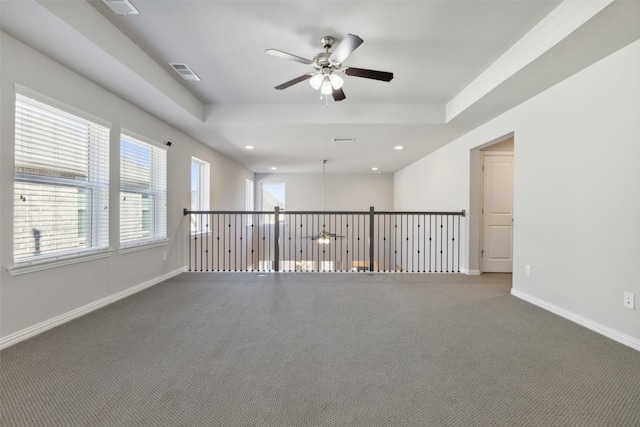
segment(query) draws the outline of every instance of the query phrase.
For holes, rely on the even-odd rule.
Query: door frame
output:
[[[485,143],[469,149],[469,203],[468,226],[468,242],[467,265],[463,272],[469,275],[481,275],[481,252],[482,248],[481,229],[482,224],[481,209],[481,186],[482,172],[481,167],[482,163],[481,156],[482,150],[511,138],[514,138],[514,151],[509,153],[514,155],[514,163],[516,155],[515,148],[516,142],[515,132],[511,131]],[[514,197],[516,190],[514,179]]]

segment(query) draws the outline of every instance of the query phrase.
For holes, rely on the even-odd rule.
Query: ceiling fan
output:
[[[325,230],[325,226],[323,223],[323,228],[322,232],[317,235],[303,237],[303,239],[311,239],[312,241],[316,241],[320,244],[329,244],[333,238],[335,240],[338,238],[342,239],[346,236],[337,235],[336,233],[332,233]],[[322,160],[323,164],[323,211],[325,211],[325,186],[326,170],[326,166],[327,160]]]
[[[342,89],[343,79],[338,75],[341,73],[352,76],[384,81],[388,82],[393,79],[393,73],[345,66],[341,64],[364,42],[358,35],[348,34],[336,47],[333,52],[329,52],[335,41],[334,37],[326,36],[320,40],[326,52],[321,52],[311,60],[294,55],[275,49],[266,49],[265,53],[277,57],[291,60],[312,66],[314,70],[310,72],[275,87],[278,90],[282,90],[301,82],[310,79],[310,85],[316,90],[320,89],[322,95],[326,97],[331,94],[335,101],[343,101],[346,97]]]

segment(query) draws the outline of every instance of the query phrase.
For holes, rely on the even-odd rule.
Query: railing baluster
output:
[[[360,271],[360,264],[361,260],[360,251],[360,216],[356,214],[356,230],[357,234],[356,243],[356,247],[357,267],[357,271]]]
[[[381,259],[380,254],[380,250],[381,246],[379,242],[381,242],[380,237],[380,223],[379,216],[377,216],[377,235],[376,240],[378,243],[377,248],[378,248],[376,261],[377,259],[377,263],[378,269],[377,267],[378,272],[380,271]]]
[[[202,214],[200,214],[199,217],[200,220],[198,230],[199,235],[200,239],[200,271],[202,271],[203,264],[202,261],[203,247],[203,243],[202,238],[203,240],[202,231],[202,222],[201,220]]]
[[[404,240],[403,242],[404,232],[404,215],[401,214],[400,217],[400,271],[404,271],[403,254],[403,249]]]
[[[206,266],[205,271],[209,271],[209,234],[210,236],[209,230],[210,226],[209,225],[209,220],[210,214],[202,214],[201,216],[206,219],[205,220],[205,227],[206,247],[205,262]]]
[[[232,255],[233,235],[233,231],[231,226],[231,222],[232,214],[229,214],[227,218],[226,216],[224,220],[228,220],[227,228],[228,232],[227,233],[227,237],[225,241],[225,245],[227,253],[227,271],[232,271]]]
[[[445,264],[445,271],[448,272],[449,268],[449,255],[448,257],[449,251],[449,215],[446,215],[446,238],[445,243],[446,241],[445,251],[445,255],[446,259]]]
[[[255,230],[255,225],[259,220],[259,214],[252,214],[251,231],[251,272],[255,271],[256,258],[254,248],[255,250],[255,243],[257,236]]]
[[[426,215],[422,214],[421,230],[420,233],[422,238],[422,242],[420,246],[421,256],[422,260],[422,273],[426,272],[426,265],[427,245],[426,230],[427,228]]]
[[[193,214],[189,213],[184,215],[188,215],[188,224],[187,228],[188,244],[188,271],[192,271],[192,267],[191,263],[192,257],[192,250],[191,246],[192,246],[191,230],[192,216]]]
[[[410,215],[411,221],[411,266],[412,264],[411,271],[415,273],[415,224],[414,219],[415,221],[415,217],[414,215]]]
[[[432,263],[431,265],[432,259],[432,215],[429,215],[429,268],[428,272],[432,272]]]
[[[460,271],[460,239],[461,241],[460,234],[460,225],[461,219],[458,215],[457,221],[458,219],[458,241],[457,239],[458,245],[458,250],[457,269],[458,274]]]

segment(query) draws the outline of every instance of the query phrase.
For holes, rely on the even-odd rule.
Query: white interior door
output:
[[[482,211],[482,272],[512,272],[513,242],[513,154],[496,154],[488,152],[483,154],[482,158],[483,162],[482,167],[483,176]]]

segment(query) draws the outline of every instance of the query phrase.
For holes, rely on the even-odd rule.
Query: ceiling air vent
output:
[[[131,4],[129,0],[101,0],[115,13],[121,15],[126,15],[139,14],[139,11]]]
[[[190,81],[200,81],[200,79],[193,70],[190,69],[186,64],[178,63],[168,63],[178,74],[180,74],[183,79]]]

